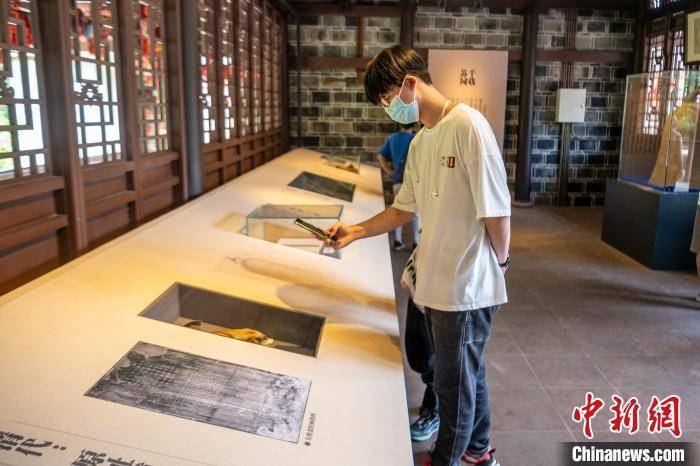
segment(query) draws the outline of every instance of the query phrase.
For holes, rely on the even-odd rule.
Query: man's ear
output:
[[[418,83],[418,78],[415,76],[411,75],[407,75],[405,79],[405,87],[411,90],[411,91],[415,91],[416,88]]]

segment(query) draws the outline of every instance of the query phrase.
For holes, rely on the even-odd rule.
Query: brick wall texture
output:
[[[360,154],[367,163],[376,163],[379,148],[387,136],[398,129],[381,108],[373,107],[365,98],[360,74],[353,70],[304,70],[301,77],[302,135],[304,147],[332,154]],[[616,176],[619,157],[619,145],[625,76],[632,70],[622,66],[591,63],[575,63],[573,87],[587,89],[586,123],[572,125],[569,173],[569,197],[565,202],[574,205],[599,205],[603,201],[605,178]],[[433,7],[419,7],[417,12],[415,46],[429,48],[521,50],[523,19],[521,12],[507,9],[457,8],[446,11]],[[537,62],[536,73],[533,133],[532,176],[532,200],[538,204],[556,203],[561,125],[555,122],[556,90],[561,86],[562,66],[561,62]],[[579,10],[576,47],[581,50],[608,50],[633,51],[634,12],[611,10],[605,11]],[[329,16],[302,17],[302,49],[305,56],[355,57],[357,53],[356,43],[357,17]],[[520,62],[511,62],[508,76],[504,156],[510,183],[514,182],[517,146]],[[372,56],[380,50],[398,42],[399,18],[364,18],[364,56]],[[565,10],[547,10],[540,14],[538,48],[564,49]],[[290,110],[292,117],[292,137],[295,142],[296,77],[294,71],[290,75]],[[290,30],[290,41],[295,38],[293,25]]]

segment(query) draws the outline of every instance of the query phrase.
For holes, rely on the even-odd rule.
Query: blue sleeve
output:
[[[390,160],[391,154],[390,143],[391,137],[390,137],[386,139],[380,150],[380,154],[384,157]]]

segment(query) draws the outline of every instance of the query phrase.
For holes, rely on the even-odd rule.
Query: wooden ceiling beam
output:
[[[605,64],[632,64],[634,57],[633,52],[627,52],[600,50],[552,50],[538,49],[536,53],[536,61],[541,62],[587,62]],[[306,69],[364,69],[369,61],[369,57],[309,57],[302,58],[302,67]],[[521,50],[510,50],[509,55],[509,61],[516,62],[522,60],[523,55]],[[428,49],[422,48],[415,48],[426,60]],[[296,62],[296,57],[290,57],[290,63],[294,66]]]
[[[292,4],[299,15],[306,16],[329,15],[354,16],[357,17],[400,17],[401,13],[401,8],[397,5],[362,5],[330,3],[316,3],[296,2]]]
[[[593,9],[627,9],[629,10],[637,8],[635,0],[540,0],[539,9],[566,8]],[[492,8],[508,8],[522,10],[527,9],[530,0],[447,0],[448,7],[475,7],[478,3],[481,7]],[[419,6],[439,6],[439,0],[420,0]]]

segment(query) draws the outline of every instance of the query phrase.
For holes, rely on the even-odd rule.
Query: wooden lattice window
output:
[[[664,69],[665,59],[663,50],[664,48],[664,35],[657,35],[648,38],[646,55],[647,63],[647,72],[649,76],[647,80],[644,110],[643,129],[643,134],[658,134],[660,125],[660,94],[664,91],[661,87],[661,73]]]
[[[660,8],[660,7],[678,2],[680,0],[649,0],[649,8],[652,9]]]
[[[282,65],[281,61],[283,42],[281,20],[281,18],[279,14],[275,12],[275,17],[272,30],[272,125],[274,129],[282,127],[282,116],[284,112],[282,108]]]
[[[83,166],[105,163],[123,159],[119,111],[119,80],[118,73],[119,61],[116,34],[117,5],[115,1],[107,0],[71,0],[69,12],[71,19],[71,34],[70,38],[72,61],[73,90],[75,94],[75,107],[78,144],[78,156]]]
[[[216,45],[215,41],[216,29],[216,14],[214,6],[214,0],[198,0],[198,18],[199,22],[198,33],[198,48],[201,77],[199,93],[202,127],[202,143],[207,144],[218,139],[218,128],[217,121],[218,113],[216,67]]]
[[[2,50],[0,54],[0,180],[18,179],[50,172],[50,162],[46,130],[42,64],[35,0],[2,0],[0,4],[0,46]]]
[[[262,98],[263,108],[263,126],[265,131],[269,131],[272,127],[272,83],[273,79],[272,74],[272,39],[271,35],[273,23],[269,8],[264,18],[264,22],[262,42],[263,88]]]
[[[134,57],[138,105],[138,113],[140,133],[140,148],[143,154],[165,151],[169,149],[169,138],[168,97],[166,85],[167,78],[166,67],[164,0],[132,0],[135,41]]]
[[[238,0],[237,29],[237,40],[238,76],[237,88],[239,120],[240,125],[239,130],[239,136],[245,136],[252,133],[250,115],[251,98],[250,91],[250,55],[249,51],[250,41],[250,19],[249,15],[250,7],[250,0]]]
[[[235,51],[236,31],[234,25],[234,4],[233,0],[220,0],[219,26],[219,48],[221,81],[220,82],[222,103],[221,101],[223,139],[226,140],[233,138],[236,134],[236,104],[235,69]]]
[[[252,98],[252,118],[253,134],[261,133],[263,128],[262,121],[262,82],[261,75],[262,71],[261,40],[261,29],[263,25],[263,13],[260,1],[257,0],[253,3],[250,32],[251,48]]]
[[[672,44],[671,67],[672,70],[681,70],[685,69],[684,54],[684,29],[678,29],[672,32]]]

